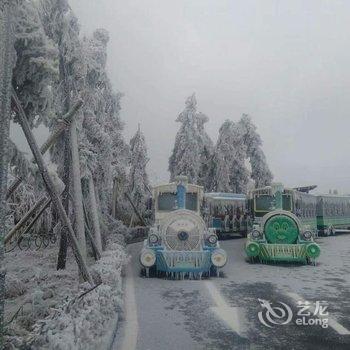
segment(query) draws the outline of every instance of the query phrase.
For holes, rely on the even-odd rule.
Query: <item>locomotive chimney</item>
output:
[[[188,181],[188,180],[187,176],[177,176],[175,180],[177,184],[177,208],[180,209],[185,209],[186,207],[186,189]]]
[[[284,188],[282,183],[273,183],[271,186],[272,190],[272,194],[274,197],[275,205],[275,209],[280,210],[284,209],[283,208],[282,197],[282,195]]]

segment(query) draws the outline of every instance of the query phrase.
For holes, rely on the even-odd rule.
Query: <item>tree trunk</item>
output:
[[[48,199],[44,196],[43,196],[36,202],[22,218],[10,231],[5,237],[4,240],[4,244],[8,243],[11,239],[27,222],[36,212]]]
[[[75,219],[75,228],[76,236],[79,242],[84,259],[86,258],[86,246],[85,229],[84,220],[83,201],[81,181],[80,165],[76,124],[75,120],[73,120],[71,125],[70,132],[71,155],[72,157],[72,168],[73,200],[73,207]]]
[[[63,117],[58,123],[57,127],[56,128],[45,142],[40,148],[41,154],[45,154],[48,149],[56,142],[58,138],[62,133],[63,131],[67,130],[69,126],[73,123],[75,115],[83,105],[83,101],[82,100],[78,100],[73,106]]]
[[[46,200],[46,201],[42,207],[38,212],[30,223],[21,234],[21,236],[24,235],[29,232],[34,225],[47,208],[49,207],[52,201],[51,198],[50,198]]]
[[[93,286],[93,281],[87,266],[78,241],[75,235],[73,228],[60,199],[53,182],[49,174],[38,146],[31,130],[26,116],[15,91],[13,91],[13,98],[17,108],[18,108],[18,119],[32,152],[44,181],[47,190],[57,211],[63,226],[67,227],[70,242],[81,274],[84,280],[88,281]]]
[[[4,311],[5,285],[4,249],[4,238],[6,227],[6,203],[7,183],[8,161],[8,143],[10,120],[11,86],[13,62],[13,43],[11,23],[12,23],[12,11],[9,0],[4,0],[0,5],[0,93],[0,348],[3,348],[3,333]]]
[[[41,154],[44,155],[51,146],[56,142],[58,138],[67,127],[70,126],[72,119],[81,107],[83,103],[81,99],[74,104],[74,105],[70,111],[66,114],[63,117],[54,131],[40,148]],[[24,179],[18,176],[11,185],[7,192],[6,199],[8,199],[16,190],[23,180]]]
[[[112,203],[112,216],[115,220],[116,219],[117,212],[116,214],[117,205],[116,205],[118,190],[117,179],[115,178],[113,182],[113,186]]]
[[[125,197],[127,198],[131,205],[134,211],[134,212],[142,224],[143,226],[147,226],[147,225],[142,216],[137,209],[128,193],[125,193]]]
[[[96,245],[99,252],[102,252],[101,229],[100,228],[99,216],[97,206],[95,191],[95,188],[92,176],[90,175],[88,178],[90,207],[91,211],[92,223],[95,240]]]
[[[64,153],[64,168],[63,181],[65,185],[65,189],[63,193],[63,205],[66,213],[69,218],[69,200],[70,180],[71,156],[69,130],[66,130],[64,135],[65,139],[64,144],[65,144]],[[57,263],[57,270],[64,269],[66,268],[66,263],[68,243],[68,236],[66,227],[61,227],[61,234],[60,238],[58,258]]]
[[[98,249],[93,236],[92,236],[90,228],[91,226],[89,222],[89,220],[87,210],[85,204],[83,203],[84,214],[85,224],[85,231],[89,240],[90,240],[93,251],[93,252],[95,259],[95,260],[99,260],[101,257],[101,251]]]

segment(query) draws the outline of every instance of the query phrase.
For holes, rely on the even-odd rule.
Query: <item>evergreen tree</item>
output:
[[[231,192],[230,179],[230,172],[232,161],[232,154],[231,131],[233,122],[226,120],[220,128],[219,131],[219,135],[210,164],[209,171],[206,182],[208,190],[215,192]]]
[[[173,181],[177,175],[186,175],[191,183],[204,184],[207,171],[208,171],[208,163],[213,147],[212,142],[204,129],[204,125],[209,119],[203,114],[197,111],[197,102],[194,94],[187,98],[184,111],[179,115],[176,121],[182,123],[176,137],[174,147],[171,155],[169,159],[169,164],[170,180]]]
[[[40,5],[35,1],[17,1],[13,9],[14,15],[13,19],[15,62],[13,69],[12,84],[24,110],[31,127],[35,127],[40,125],[51,126],[54,122],[55,116],[54,93],[54,85],[58,78],[58,51],[53,41],[46,35],[43,21],[40,15]],[[44,191],[44,187],[35,165],[27,159],[25,155],[17,149],[16,144],[10,140],[8,153],[10,166],[9,175],[14,182],[17,176],[24,179],[21,187],[8,199],[12,220],[12,224],[28,210],[33,203],[37,201]],[[51,213],[47,211],[39,219],[33,229],[37,232],[41,229],[47,231],[51,228]],[[17,111],[15,107],[12,111],[15,123]]]
[[[262,150],[262,141],[260,136],[257,132],[257,128],[252,122],[251,118],[247,114],[243,114],[239,122],[240,129],[243,135],[243,141],[246,146],[247,152],[247,158],[249,158],[252,170],[251,177],[254,181],[256,187],[260,187],[270,185],[273,178],[273,176],[269,168],[263,151]]]
[[[246,151],[242,138],[241,130],[238,125],[227,119],[220,128],[218,140],[214,150],[214,153],[210,163],[210,169],[208,173],[207,182],[208,190],[218,192],[224,192],[245,193],[247,189],[248,177],[248,172],[244,164]]]
[[[200,167],[198,177],[198,184],[206,187],[206,179],[208,175],[210,160],[212,156],[214,149],[213,142],[205,130],[204,124],[209,121],[208,117],[202,113],[198,113],[196,116],[197,123],[199,150],[200,148]]]
[[[247,148],[244,142],[244,134],[242,131],[242,129],[238,123],[233,123],[232,126],[231,136],[232,152],[232,161],[230,174],[231,176],[230,181],[232,192],[237,193],[247,193],[247,187],[249,180],[249,173],[246,167],[245,162],[247,152]]]
[[[15,6],[14,23],[16,62],[13,71],[13,76],[12,83],[20,100],[28,119],[31,124],[36,126],[43,122],[47,126],[51,125],[54,114],[53,99],[54,93],[52,84],[58,77],[58,69],[57,50],[53,42],[45,35],[44,25],[40,16],[40,8],[35,1],[21,1]]]
[[[118,182],[117,204],[123,206],[124,201],[122,197],[127,185],[127,174],[126,170],[127,166],[129,151],[122,134],[124,126],[120,118],[120,100],[122,95],[113,91],[111,84],[106,71],[107,44],[109,39],[108,32],[103,29],[98,29],[93,34],[92,38],[84,39],[84,54],[86,61],[86,85],[83,94],[83,98],[86,102],[84,106],[84,121],[83,126],[84,136],[81,144],[82,156],[85,160],[84,163],[93,176],[97,185],[98,200],[105,216],[110,214],[110,209],[112,205],[112,188],[114,183]]]
[[[85,69],[81,41],[79,35],[79,27],[77,19],[70,7],[67,0],[40,0],[40,12],[46,35],[57,45],[59,61],[59,80],[55,83],[56,110],[59,116],[68,112],[75,100],[80,97],[84,84]],[[65,177],[67,172],[71,172],[70,176],[67,176],[65,185],[69,188],[71,181],[72,187],[72,206],[74,211],[75,227],[76,234],[83,256],[86,256],[86,246],[82,188],[81,181],[81,166],[79,156],[79,145],[81,137],[82,114],[78,113],[74,118],[71,124],[69,132],[65,137],[61,137],[60,141],[55,146],[55,151],[53,154],[53,159],[59,166],[59,172],[62,178]],[[69,166],[65,166],[65,151],[70,152],[71,158],[71,168],[69,171]],[[66,211],[68,208],[68,198],[67,202]]]
[[[129,192],[132,199],[134,203],[140,212],[144,213],[146,206],[146,200],[149,196],[147,187],[149,186],[148,177],[146,167],[148,160],[147,153],[147,149],[144,136],[139,127],[135,135],[130,141],[130,162],[129,185]]]

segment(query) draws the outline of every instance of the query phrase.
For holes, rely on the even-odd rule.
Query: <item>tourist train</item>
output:
[[[274,203],[274,199],[268,194],[272,191],[270,185],[266,187],[250,191],[248,195],[228,193],[205,193],[203,205],[202,214],[208,226],[214,228],[219,238],[223,238],[237,235],[246,236],[252,229],[253,222],[259,222],[264,215],[272,210]],[[333,194],[321,195],[315,195],[308,193],[309,187],[295,189],[284,188],[282,196],[282,210],[291,211],[299,218],[303,226],[307,226],[312,232],[314,236],[321,235],[328,236],[343,232],[350,232],[350,196],[337,195]]]
[[[142,273],[146,276],[164,276],[176,279],[190,278],[194,279],[212,275],[218,276],[221,268],[226,264],[227,258],[226,252],[221,248],[214,230],[209,229],[202,218],[200,210],[204,194],[203,187],[187,183],[187,177],[178,176],[175,182],[157,186],[153,188],[154,224],[150,229],[140,254],[140,262],[142,266]]]
[[[152,203],[154,223],[150,229],[140,254],[143,275],[162,275],[173,278],[201,278],[202,276],[219,275],[220,270],[227,262],[226,252],[221,248],[218,239],[234,236],[246,237],[245,252],[251,262],[288,262],[315,263],[321,252],[320,248],[314,239],[319,235],[333,235],[339,232],[350,232],[350,196],[330,195],[315,195],[308,193],[309,188],[290,189],[279,183],[249,191],[249,195],[226,193],[204,193],[203,187],[188,183],[186,177],[180,176],[173,182],[153,187]]]
[[[308,188],[292,189],[284,188],[282,184],[273,184],[267,187],[251,190],[247,203],[247,208],[253,223],[252,229],[248,236],[246,247],[246,252],[249,258],[253,261],[294,261],[314,263],[320,254],[320,248],[314,241],[314,237],[321,235],[330,235],[339,232],[350,232],[350,196],[330,195],[315,195],[308,193]]]

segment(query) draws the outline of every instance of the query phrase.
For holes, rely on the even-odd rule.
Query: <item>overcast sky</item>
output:
[[[149,169],[153,182],[168,180],[167,163],[179,125],[174,120],[183,109],[185,98],[195,91],[199,110],[208,115],[207,130],[215,142],[220,124],[227,118],[237,121],[243,113],[248,113],[256,124],[264,142],[263,148],[276,180],[290,186],[318,184],[321,192],[333,188],[350,193],[350,117],[350,1],[292,0],[288,1],[177,0],[69,0],[81,24],[83,33],[89,34],[98,27],[105,27],[110,33],[108,56],[108,68],[114,88],[125,94],[122,103],[122,118],[125,122],[125,133],[127,141],[136,130],[139,122],[145,134],[151,160]]]

